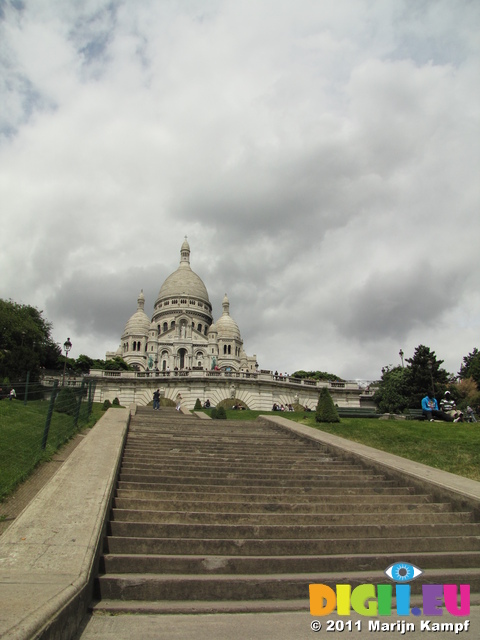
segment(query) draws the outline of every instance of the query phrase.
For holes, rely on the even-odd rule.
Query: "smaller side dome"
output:
[[[137,299],[137,310],[131,317],[126,324],[123,336],[132,335],[147,335],[150,328],[151,322],[144,310],[145,298],[142,289]]]
[[[234,319],[230,316],[229,309],[229,300],[226,293],[222,303],[223,309],[223,314],[216,323],[216,329],[218,333],[219,338],[223,337],[228,338],[233,338],[241,340],[240,331],[238,326]]]

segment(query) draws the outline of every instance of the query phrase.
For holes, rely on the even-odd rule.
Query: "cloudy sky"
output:
[[[409,358],[420,343],[431,347],[450,372],[457,372],[464,356],[480,345],[480,134],[480,3],[476,0],[137,0],[0,0],[0,206],[1,214],[0,297],[39,307],[53,324],[55,341],[73,340],[72,356],[104,357],[107,350],[116,350],[126,321],[134,313],[139,289],[144,290],[148,315],[164,279],[178,267],[183,238],[189,236],[192,269],[206,282],[216,319],[222,314],[221,301],[226,291],[248,354],[256,354],[261,367],[281,370],[320,369],[351,379],[377,379],[383,365],[400,364],[400,347]]]

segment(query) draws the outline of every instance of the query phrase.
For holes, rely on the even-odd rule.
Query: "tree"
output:
[[[133,367],[128,364],[121,356],[115,356],[114,358],[106,361],[103,368],[106,370],[113,370],[134,371]]]
[[[336,375],[327,372],[317,371],[309,371],[299,370],[294,372],[291,377],[303,379],[307,378],[308,379],[327,381],[344,381]]]
[[[332,423],[336,423],[340,422],[340,419],[332,398],[327,388],[325,387],[320,390],[318,402],[317,404],[315,418],[316,422]]]
[[[400,413],[409,408],[420,408],[422,398],[429,392],[434,392],[437,397],[441,396],[452,381],[452,377],[446,370],[441,367],[443,360],[438,360],[434,351],[423,345],[419,345],[415,350],[413,357],[405,359],[406,367],[382,368],[382,376],[374,396],[374,402],[381,412]]]
[[[410,382],[411,374],[410,369],[399,366],[392,369],[387,368],[383,370],[382,377],[374,396],[374,401],[379,410],[383,413],[402,413],[406,408],[410,406],[411,390]]]
[[[458,374],[461,379],[473,378],[473,379],[480,388],[480,353],[477,348],[474,348],[472,353],[469,354],[463,358],[463,363]]]
[[[409,389],[410,405],[413,409],[420,407],[421,400],[427,392],[432,391],[438,396],[443,394],[451,377],[446,370],[441,367],[443,360],[437,360],[435,352],[423,345],[419,345],[415,350],[414,357],[405,359],[409,370],[408,383]]]
[[[0,299],[0,378],[9,377],[11,381],[25,379],[27,371],[30,371],[30,380],[37,380],[40,374],[40,368],[58,368],[61,349],[53,340],[51,336],[52,325],[42,316],[43,312],[29,305],[21,305],[12,301]]]

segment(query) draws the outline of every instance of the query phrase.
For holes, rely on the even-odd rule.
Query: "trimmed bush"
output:
[[[112,403],[112,406],[120,406],[120,403],[118,397],[115,397]]]
[[[340,419],[332,398],[327,388],[322,388],[320,392],[316,409],[315,420],[320,423],[336,423],[340,422]]]
[[[199,398],[197,398],[195,403],[194,410],[201,410],[202,408],[202,404]]]
[[[106,399],[103,404],[102,409],[102,411],[105,411],[109,409],[112,405],[110,401],[111,400]]]
[[[76,397],[75,393],[72,388],[68,387],[62,387],[59,392],[56,398],[54,408],[56,412],[60,413],[64,413],[70,415],[74,415],[76,408]]]
[[[216,415],[216,419],[227,419],[226,411],[224,407],[223,406],[219,406],[217,409]]]
[[[211,419],[216,419],[217,417],[217,411],[218,411],[216,407],[215,407],[211,409],[210,415]]]

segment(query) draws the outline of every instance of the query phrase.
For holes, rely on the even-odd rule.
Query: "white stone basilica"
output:
[[[106,352],[107,359],[120,355],[129,364],[139,371],[161,371],[214,370],[238,372],[255,372],[258,367],[255,355],[247,356],[243,348],[243,341],[237,324],[230,315],[228,295],[223,298],[223,312],[217,322],[213,322],[212,308],[206,288],[202,280],[190,267],[190,247],[186,238],[181,247],[179,267],[164,282],[155,301],[153,315],[151,321],[144,310],[145,300],[142,290],[137,301],[138,307],[125,326],[119,349],[115,352]]]

